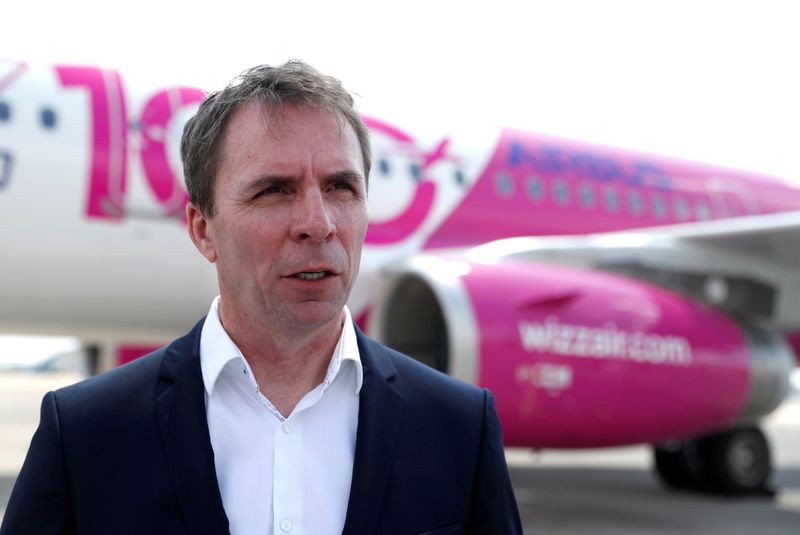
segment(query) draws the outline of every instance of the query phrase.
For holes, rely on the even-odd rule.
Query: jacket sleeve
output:
[[[471,504],[467,534],[522,535],[522,530],[518,509],[505,460],[500,423],[496,411],[494,397],[490,391],[484,390],[483,434]]]
[[[68,487],[61,441],[60,424],[56,400],[54,392],[49,392],[43,399],[39,426],[34,435],[21,471],[14,485],[0,529],[0,535],[37,534],[72,534],[76,533],[72,502]]]

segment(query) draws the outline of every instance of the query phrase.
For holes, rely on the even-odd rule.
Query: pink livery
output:
[[[487,132],[447,132],[418,136],[372,115],[363,119],[372,132],[374,153],[370,182],[370,219],[359,276],[348,306],[371,335],[434,367],[494,391],[507,445],[537,448],[581,448],[653,442],[658,474],[669,486],[758,493],[769,485],[769,447],[757,423],[784,400],[800,339],[800,189],[773,177],[510,129]],[[181,129],[206,94],[198,88],[176,86],[133,92],[118,71],[86,66],[35,67],[22,62],[0,61],[0,222],[4,269],[0,275],[0,330],[78,336],[104,363],[125,361],[184,332],[204,313],[217,290],[214,272],[192,248],[184,228],[185,191],[178,152]]]

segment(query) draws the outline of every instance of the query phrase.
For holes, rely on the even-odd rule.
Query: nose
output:
[[[323,242],[336,234],[336,227],[331,212],[331,208],[325,201],[322,191],[314,189],[304,191],[298,198],[293,213],[292,229],[291,233],[293,240],[300,241]]]

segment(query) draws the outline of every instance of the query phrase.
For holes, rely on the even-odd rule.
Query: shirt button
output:
[[[283,423],[282,427],[283,431],[287,434],[291,432],[291,426],[287,419]]]
[[[293,526],[292,522],[289,519],[285,519],[281,521],[280,526],[280,527],[283,532],[287,532],[291,530]]]

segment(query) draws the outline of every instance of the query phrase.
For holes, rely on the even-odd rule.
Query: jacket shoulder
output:
[[[426,406],[431,410],[442,410],[449,414],[468,413],[472,415],[483,413],[488,392],[484,389],[471,385],[432,368],[406,355],[364,336],[363,349],[369,352],[369,356],[389,379],[391,386],[396,389],[407,402],[417,400],[420,405]]]
[[[74,412],[84,416],[95,411],[105,412],[111,408],[151,401],[158,381],[159,373],[166,348],[162,348],[122,366],[55,391],[54,396],[61,413],[65,415]]]
[[[104,414],[125,408],[138,409],[151,406],[154,400],[164,388],[178,377],[184,376],[195,365],[197,374],[188,375],[199,375],[199,339],[204,319],[203,317],[188,333],[165,346],[122,366],[56,391],[55,400],[62,412],[78,411],[81,418],[97,413]]]

